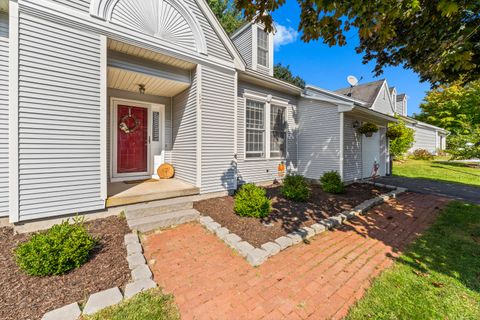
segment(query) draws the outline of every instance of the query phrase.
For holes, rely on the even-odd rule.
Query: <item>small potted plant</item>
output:
[[[377,126],[375,124],[371,123],[366,123],[359,127],[358,132],[365,135],[366,137],[370,137],[376,132],[379,130]]]

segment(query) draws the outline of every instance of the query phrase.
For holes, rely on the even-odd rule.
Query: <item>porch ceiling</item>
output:
[[[164,78],[151,76],[144,74],[112,67],[108,67],[107,83],[108,87],[125,91],[138,92],[139,88],[139,84],[145,85],[145,94],[169,97],[172,97],[183,91],[189,87],[190,83],[174,81]]]
[[[143,58],[182,69],[189,70],[193,69],[196,65],[192,63],[183,60],[168,56],[146,49],[131,45],[121,42],[115,40],[109,39],[108,42],[108,49],[114,51],[137,57]]]
[[[188,88],[191,84],[191,72],[190,68],[193,64],[181,62],[176,59],[172,58],[140,48],[117,42],[110,41],[112,48],[124,51],[117,51],[112,49],[108,50],[108,71],[107,84],[109,88],[135,92],[139,91],[139,85],[144,85],[146,94],[170,97],[174,96]]]

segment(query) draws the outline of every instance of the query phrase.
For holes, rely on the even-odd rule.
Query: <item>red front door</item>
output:
[[[117,169],[118,173],[147,172],[147,145],[148,133],[147,129],[148,119],[148,109],[140,107],[122,105],[118,105],[117,116]]]

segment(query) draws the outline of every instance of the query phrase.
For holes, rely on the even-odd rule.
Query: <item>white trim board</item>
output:
[[[202,67],[200,64],[197,68],[197,94],[196,98],[197,102],[196,108],[197,112],[196,117],[196,161],[196,186],[201,188],[202,182],[202,80],[203,82],[202,75]]]
[[[100,87],[100,188],[101,198],[106,200],[108,196],[107,183],[108,179],[107,178],[107,167],[108,163],[107,158],[107,110],[108,110],[107,106],[108,102],[107,93],[107,38],[104,36],[100,36],[100,44],[101,48],[100,55],[100,66],[101,70]]]
[[[10,0],[9,15],[9,220],[11,224],[19,221],[19,133],[19,92],[18,88],[19,76],[19,60],[18,56],[19,52],[19,10],[18,3]]]

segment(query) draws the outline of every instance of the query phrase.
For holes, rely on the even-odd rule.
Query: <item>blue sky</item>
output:
[[[362,54],[356,54],[354,49],[358,42],[358,38],[355,32],[350,32],[347,37],[347,45],[342,47],[330,47],[319,41],[305,43],[300,39],[300,35],[295,35],[299,21],[300,9],[296,1],[289,0],[285,5],[276,11],[273,15],[276,23],[280,25],[281,35],[276,38],[285,44],[275,47],[275,63],[280,62],[285,65],[290,65],[290,68],[295,75],[300,75],[307,83],[316,85],[326,89],[333,90],[349,86],[345,78],[349,75],[353,75],[359,78],[363,76],[362,83],[385,78],[390,86],[395,86],[398,93],[406,93],[409,98],[408,103],[408,114],[418,113],[420,104],[429,88],[429,83],[420,83],[419,78],[413,71],[404,69],[400,66],[386,68],[380,77],[374,77],[372,71],[375,65],[371,63],[366,65],[362,64]]]

